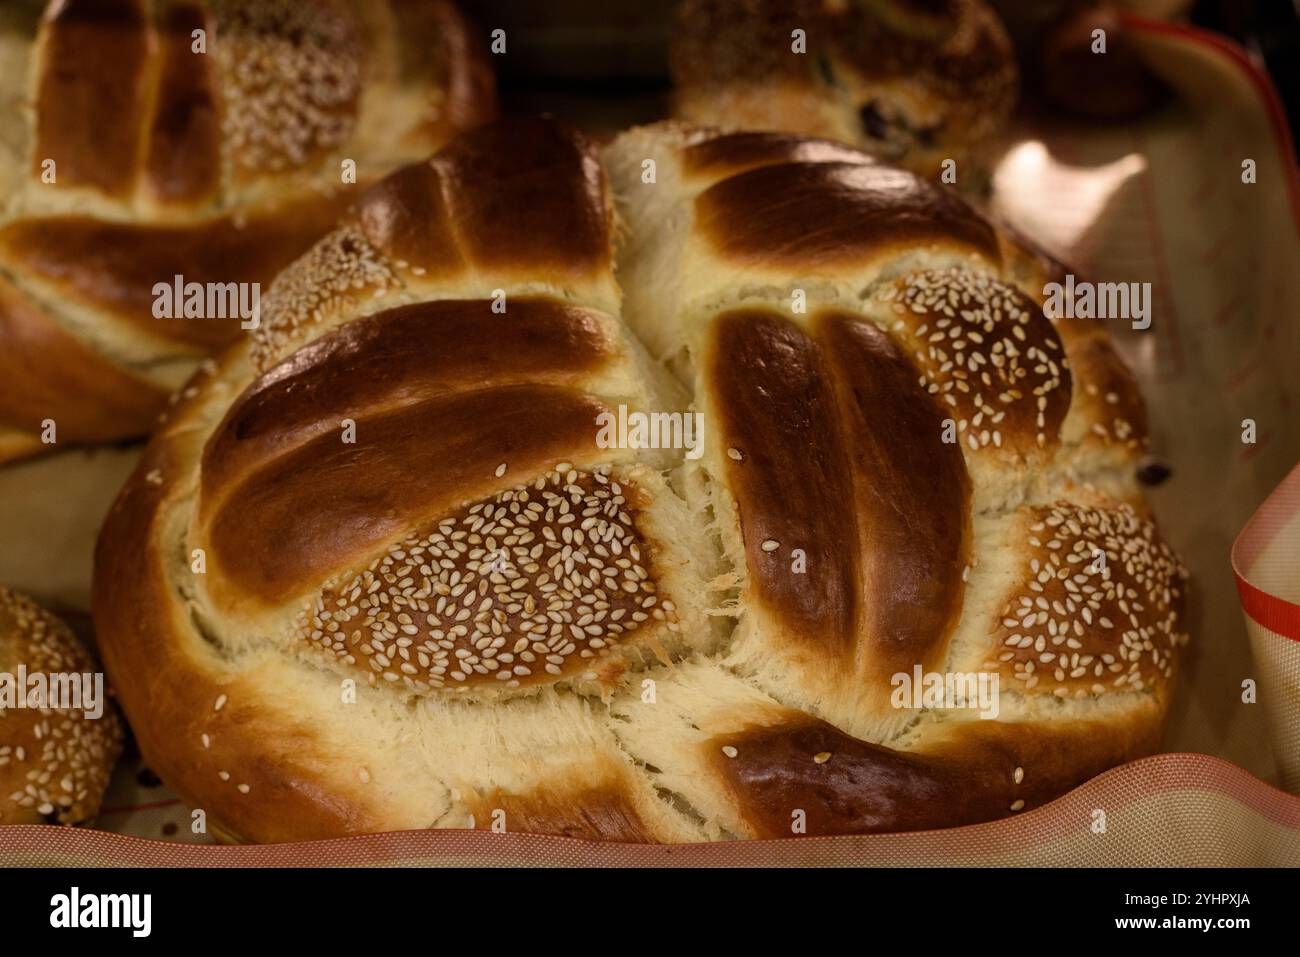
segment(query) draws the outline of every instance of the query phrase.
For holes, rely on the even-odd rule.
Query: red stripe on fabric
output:
[[[1300,511],[1300,464],[1283,480],[1251,517],[1234,542],[1231,551],[1231,560],[1243,609],[1248,617],[1264,628],[1295,641],[1300,641],[1300,605],[1265,591],[1252,582],[1257,561],[1266,548],[1274,542],[1281,531],[1293,522]]]
[[[1260,590],[1238,575],[1237,580],[1238,591],[1244,611],[1250,619],[1260,626],[1283,637],[1300,642],[1300,605],[1296,605]]]

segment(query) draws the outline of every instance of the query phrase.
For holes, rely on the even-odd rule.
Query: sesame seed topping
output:
[[[7,786],[0,794],[0,825],[32,822],[32,814],[44,815],[52,823],[77,824],[95,815],[122,746],[122,728],[114,709],[107,706],[100,719],[89,719],[82,710],[74,708],[29,707],[11,713],[0,707],[0,778]],[[0,671],[14,672],[20,664],[31,674],[81,674],[98,670],[93,658],[65,622],[24,596],[0,586]]]
[[[1013,594],[999,614],[992,640],[1002,662],[1026,691],[1033,688],[1062,697],[1084,698],[1104,693],[1107,686],[1139,692],[1172,678],[1176,650],[1189,641],[1177,610],[1187,572],[1153,525],[1125,504],[1094,508],[1060,500],[1049,506],[1021,509],[1032,556],[1024,569],[1022,591]]]
[[[363,69],[363,49],[354,38],[351,20],[340,11],[329,7],[311,8],[283,1],[252,4],[219,5],[218,29],[221,39],[222,95],[227,105],[221,114],[231,156],[240,168],[254,172],[287,170],[303,166],[318,153],[340,146],[354,127]]]
[[[1071,382],[1065,352],[1057,332],[1039,307],[1019,290],[983,272],[961,267],[908,273],[883,290],[878,300],[890,308],[895,318],[894,331],[909,344],[920,375],[919,384],[950,409],[963,445],[972,452],[989,449],[1023,452],[1055,444],[1070,401]]]
[[[831,752],[823,751],[814,755],[813,758],[814,762],[819,765],[827,763],[831,759],[832,755]]]
[[[726,745],[721,748],[722,752],[726,757],[731,758],[737,757],[738,753],[737,749],[734,746]]]
[[[281,272],[271,284],[262,301],[261,321],[252,332],[251,360],[257,371],[266,371],[295,347],[310,328],[332,317],[343,315],[349,307],[355,307],[355,297],[371,289],[376,298],[401,285],[388,262],[371,244],[359,226],[353,223],[345,223],[323,238],[305,254]]]
[[[590,672],[593,660],[611,653],[634,632],[652,626],[678,630],[675,604],[661,595],[652,572],[651,549],[636,527],[636,494],[605,467],[585,471],[562,462],[552,470],[481,501],[467,503],[432,526],[397,543],[365,569],[329,583],[299,615],[293,627],[295,639],[347,666],[365,670],[372,685],[389,681],[421,696],[449,690],[509,691]]]

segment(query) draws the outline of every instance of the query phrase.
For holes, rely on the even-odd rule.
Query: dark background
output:
[[[1197,24],[1222,33],[1236,40],[1258,61],[1265,64],[1284,102],[1293,132],[1300,128],[1300,0],[1197,0],[1192,10],[1192,19]]]
[[[586,124],[613,129],[631,123],[652,121],[665,115],[669,88],[667,50],[675,0],[460,0],[482,29],[505,28],[509,55],[494,59],[506,110],[551,111],[564,116],[572,110],[585,118]],[[1300,129],[1300,0],[1194,0],[1189,11],[1193,24],[1222,33],[1239,43],[1257,62],[1267,68],[1285,104],[1293,131]],[[1088,0],[990,0],[1001,11],[1028,21],[1050,18],[1054,11],[1100,5]]]

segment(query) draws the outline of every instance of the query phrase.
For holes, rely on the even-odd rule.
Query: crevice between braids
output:
[[[72,313],[45,296],[28,282],[0,262],[0,278],[10,283],[18,293],[45,316],[53,320],[59,329],[112,364],[140,375],[156,388],[171,390],[172,386],[161,378],[150,374],[170,366],[197,365],[202,359],[201,355],[185,351],[175,343],[165,340],[174,351],[160,354],[148,359],[128,357],[113,346],[110,340],[90,334],[87,323],[82,323],[71,317]]]
[[[605,722],[615,746],[643,781],[652,791],[654,798],[708,834],[715,832],[723,840],[735,840],[736,835],[702,812],[681,793],[663,783],[660,769],[637,757],[628,747],[619,732],[618,725],[629,725],[633,722],[624,715],[618,715],[606,705],[604,713]],[[701,658],[693,653],[667,666],[671,670],[680,664]]]

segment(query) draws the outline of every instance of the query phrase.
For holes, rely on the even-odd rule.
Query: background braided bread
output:
[[[233,838],[268,841],[383,829],[486,826],[624,840],[672,841],[905,829],[981,821],[1041,804],[1104,768],[1157,747],[1179,646],[1183,571],[1143,512],[1130,472],[1146,436],[1140,397],[1097,322],[1050,323],[1034,298],[1055,264],[1013,243],[954,196],[842,146],[774,134],[728,134],[664,125],[629,131],[601,153],[553,121],[519,119],[482,128],[374,186],[335,231],[277,279],[262,329],[185,391],[116,504],[97,545],[94,612],[106,664],[150,765]],[[621,405],[654,412],[697,409],[704,414],[704,451],[599,448],[596,416]],[[894,707],[893,675],[983,671],[1000,677],[997,721],[964,709]]]
[[[983,184],[983,169],[1015,104],[1018,83],[1014,49],[997,15],[984,0],[682,0],[676,11],[671,52],[675,115],[686,120],[824,137],[856,145],[871,154],[927,176],[937,176],[945,159],[957,161],[961,187],[975,189]],[[795,31],[802,31],[803,49],[795,52]]]
[[[493,82],[484,55],[453,6],[440,0],[299,0],[53,0],[48,4],[19,0],[0,9],[0,99],[10,117],[0,136],[0,461],[40,450],[43,421],[54,420],[61,444],[140,436],[151,429],[169,394],[190,375],[199,359],[239,335],[241,318],[155,318],[153,287],[160,282],[266,283],[331,227],[358,187],[344,185],[341,162],[351,158],[362,183],[427,154],[457,131],[488,119],[494,110]],[[195,52],[197,30],[204,31],[205,51]]]

